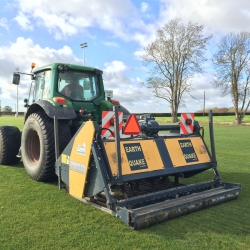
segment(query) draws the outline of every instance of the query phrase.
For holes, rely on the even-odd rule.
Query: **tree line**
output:
[[[154,96],[165,100],[169,103],[171,110],[172,122],[178,122],[177,114],[180,107],[185,105],[184,94],[191,94],[192,84],[192,79],[195,75],[204,73],[203,64],[208,60],[205,56],[206,50],[212,35],[205,37],[203,33],[204,26],[191,22],[184,24],[181,19],[172,19],[161,28],[157,30],[155,40],[144,47],[144,54],[142,57],[142,63],[148,67],[149,76],[145,82],[140,82],[141,85],[151,90]],[[235,114],[235,123],[240,125],[249,107],[250,103],[249,97],[250,91],[250,32],[232,32],[222,37],[217,46],[211,62],[214,69],[214,79],[212,83],[215,88],[220,88],[222,96],[229,95],[231,96]]]
[[[12,107],[8,106],[1,107],[0,105],[0,111],[3,112],[12,112]]]
[[[211,108],[206,108],[203,112],[203,108],[202,110],[198,110],[194,112],[197,113],[201,113],[206,112],[204,113],[209,113],[210,109],[211,111],[212,109],[213,113],[235,113],[235,107],[228,107],[230,108],[225,107],[219,108],[221,107],[213,107]],[[250,114],[250,110],[248,109],[246,112],[246,114]]]

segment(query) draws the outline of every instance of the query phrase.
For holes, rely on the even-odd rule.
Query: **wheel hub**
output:
[[[40,142],[39,137],[37,133],[37,131],[33,130],[30,135],[30,140],[28,144],[28,149],[29,157],[32,162],[32,163],[37,164],[40,158]]]

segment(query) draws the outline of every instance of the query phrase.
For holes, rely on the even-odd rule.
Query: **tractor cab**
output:
[[[110,98],[110,95],[106,95],[103,84],[102,71],[95,68],[71,64],[57,63],[48,64],[33,71],[36,64],[32,63],[31,73],[15,72],[13,76],[13,84],[19,85],[20,79],[20,74],[30,75],[32,80],[31,83],[28,98],[25,98],[25,104],[24,106],[28,108],[25,119],[26,120],[29,115],[42,109],[51,118],[56,116],[60,119],[72,121],[77,129],[81,124],[81,123],[90,119],[101,123],[102,111],[112,110],[114,105],[118,106],[120,110],[124,113],[124,118],[125,120],[129,113],[125,108],[121,106],[119,102]]]

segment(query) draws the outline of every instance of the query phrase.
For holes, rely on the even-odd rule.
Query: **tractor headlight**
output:
[[[59,71],[68,71],[69,69],[70,68],[66,65],[58,65],[58,67],[57,67]]]
[[[62,71],[64,69],[63,65],[58,65],[58,70]]]

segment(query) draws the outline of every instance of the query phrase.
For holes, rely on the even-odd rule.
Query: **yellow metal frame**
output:
[[[93,141],[95,130],[94,125],[92,121],[87,121],[79,131],[74,140],[74,141],[69,159],[69,194],[76,197],[81,198],[84,196],[84,190],[86,185],[86,181],[90,159],[91,153],[91,144]]]

